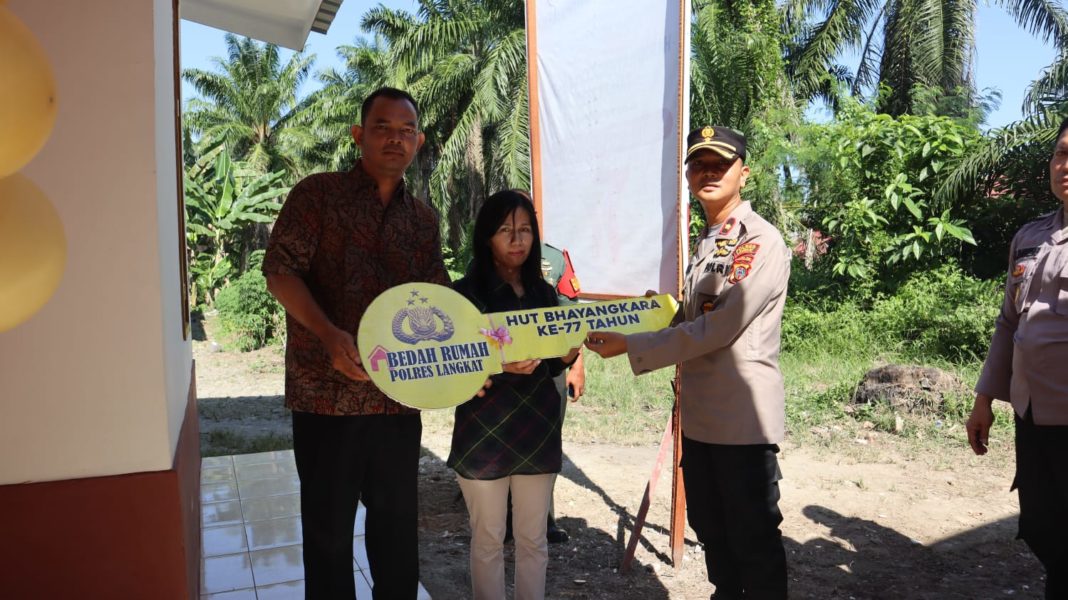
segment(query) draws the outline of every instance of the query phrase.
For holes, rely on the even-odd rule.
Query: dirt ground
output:
[[[992,440],[992,455],[977,459],[965,447],[936,446],[873,431],[864,437],[803,446],[787,440],[780,455],[784,545],[789,559],[790,598],[895,599],[955,599],[1042,598],[1043,571],[1023,543],[1015,540],[1018,505],[1015,493],[1009,492],[1013,469],[1011,440]],[[707,598],[713,590],[706,577],[703,554],[692,531],[687,529],[684,559],[674,568],[670,562],[667,535],[671,483],[666,471],[657,488],[632,569],[624,574],[618,569],[642,495],[656,458],[658,438],[638,447],[600,444],[569,438],[565,424],[565,465],[554,492],[558,523],[572,534],[570,543],[551,546],[547,588],[549,598],[618,599]],[[290,423],[282,405],[281,356],[272,348],[245,354],[213,351],[209,342],[194,343],[203,445],[230,435],[252,436],[267,433],[285,439]],[[420,484],[421,577],[430,594],[437,600],[469,597],[467,516],[453,474],[443,463],[449,444],[449,416],[437,414],[425,417]]]

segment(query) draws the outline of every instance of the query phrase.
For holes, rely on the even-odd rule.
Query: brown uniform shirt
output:
[[[291,190],[272,232],[262,269],[265,274],[295,275],[303,279],[316,301],[334,325],[356,336],[359,322],[369,304],[382,292],[401,283],[417,281],[449,285],[449,280],[442,259],[438,218],[428,205],[410,195],[402,183],[387,206],[381,205],[377,185],[358,162],[350,172],[316,174],[303,179]],[[285,405],[293,410],[329,415],[403,414],[416,412],[389,399],[371,382],[355,382],[333,368],[327,351],[315,335],[287,314]]]
[[[655,332],[629,335],[626,340],[632,369],[636,375],[681,362],[681,394],[682,430],[687,437],[701,442],[732,445],[778,443],[784,438],[784,385],[778,362],[782,318],[790,269],[790,253],[777,229],[751,210],[749,202],[744,202],[733,211],[718,233],[700,241],[687,269],[683,300],[677,325]]]
[[[990,347],[976,391],[998,399],[1010,401],[1016,413],[1022,417],[1030,405],[1035,425],[1068,425],[1068,233],[1065,229],[1063,208],[1025,225],[1016,234],[1011,245],[1008,275],[1003,302]]]

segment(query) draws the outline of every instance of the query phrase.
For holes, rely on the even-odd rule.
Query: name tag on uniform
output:
[[[1029,247],[1029,248],[1016,249],[1013,259],[1014,261],[1026,258],[1036,257],[1039,251],[1039,247]]]
[[[723,275],[729,273],[731,264],[729,261],[722,261],[712,260],[707,263],[703,271],[705,274],[714,273]]]

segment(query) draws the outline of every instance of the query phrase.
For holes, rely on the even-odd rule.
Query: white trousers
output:
[[[543,600],[545,596],[545,584],[548,561],[548,549],[546,535],[546,523],[554,478],[554,474],[516,475],[495,480],[472,480],[457,476],[469,512],[471,533],[470,564],[474,600],[505,600],[505,592],[503,544],[506,527],[508,493],[511,488],[513,507],[513,532],[515,547],[515,600]]]

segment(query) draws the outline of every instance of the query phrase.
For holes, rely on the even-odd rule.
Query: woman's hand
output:
[[[530,374],[540,365],[541,361],[540,359],[534,359],[530,360],[520,361],[509,363],[505,363],[503,366],[503,371],[507,373],[526,375]]]
[[[566,364],[570,365],[574,363],[577,359],[579,355],[580,347],[574,347],[564,356],[560,359]]]
[[[989,431],[995,419],[992,408],[993,399],[985,394],[977,394],[974,403],[972,412],[966,423],[966,429],[970,446],[976,455],[983,455],[987,453],[988,449]]]
[[[581,350],[575,361],[568,370],[565,380],[568,388],[571,402],[575,402],[579,400],[584,393],[585,385],[585,378],[584,359]]]

